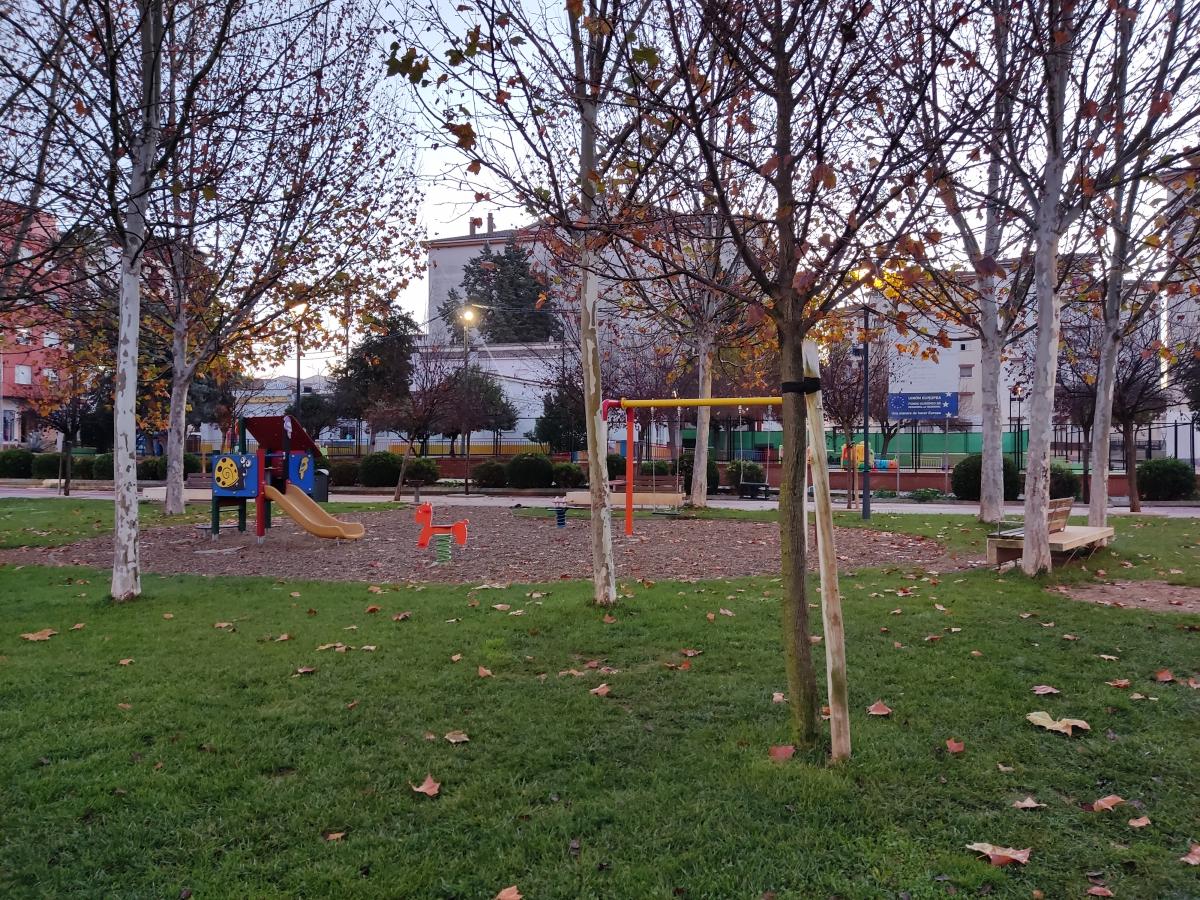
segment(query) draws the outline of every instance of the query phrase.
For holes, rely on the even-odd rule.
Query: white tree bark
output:
[[[590,270],[592,254],[584,235],[584,249],[581,255],[581,274],[580,335],[587,431],[587,451],[591,509],[590,526],[593,569],[593,597],[596,604],[602,606],[615,606],[617,599],[615,565],[613,555],[611,502],[607,474],[607,422],[602,410],[602,383],[596,321],[599,294],[597,276]],[[628,446],[627,453],[633,453],[633,448]]]
[[[142,117],[140,134],[131,142],[129,194],[125,201],[124,230],[120,259],[119,319],[114,406],[114,488],[115,496],[114,561],[110,591],[116,601],[133,599],[141,594],[136,460],[136,407],[138,383],[141,272],[146,235],[146,217],[150,172],[157,147],[160,124],[161,82],[160,78],[163,25],[161,0],[143,0],[141,4],[140,51]]]
[[[708,485],[707,481],[708,441],[711,419],[711,406],[698,406],[697,412],[696,436],[690,502],[693,507],[707,508]],[[713,343],[707,332],[701,332],[697,337],[697,357],[699,392],[699,399],[706,399],[712,396],[712,363]]]
[[[186,310],[181,310],[174,324],[172,346],[172,384],[168,420],[166,453],[167,463],[164,514],[168,516],[182,515],[185,511],[184,474],[184,461],[186,430],[186,410],[190,388],[195,372],[187,363],[187,336],[188,322]]]
[[[1089,526],[1102,527],[1107,525],[1110,435],[1112,426],[1112,409],[1115,386],[1117,358],[1120,350],[1120,338],[1118,322],[1106,320],[1097,375],[1096,392],[1091,440],[1091,448],[1088,520]]]
[[[985,313],[982,317],[984,322],[991,321],[992,326],[990,330],[985,326],[981,346],[981,368],[982,454],[981,489],[979,519],[984,522],[991,523],[1002,521],[1004,515],[1003,440],[1001,406],[999,396],[1002,366],[1000,340],[995,324],[995,312],[993,307],[990,317]]]

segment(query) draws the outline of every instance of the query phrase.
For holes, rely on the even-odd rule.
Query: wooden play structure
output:
[[[1072,498],[1051,499],[1047,513],[1050,552],[1061,560],[1064,556],[1068,559],[1085,550],[1091,553],[1104,546],[1116,533],[1112,527],[1097,527],[1069,525],[1068,521],[1073,504]],[[987,539],[987,557],[989,565],[997,566],[1019,559],[1023,553],[1024,527],[999,530]]]
[[[266,529],[271,527],[271,503],[277,504],[301,528],[319,538],[354,540],[363,537],[365,530],[361,523],[344,522],[331,516],[311,496],[315,483],[315,466],[319,449],[297,420],[289,415],[282,416],[248,417],[239,420],[239,448],[236,452],[212,454],[212,481],[211,534],[215,540],[220,534],[220,508],[235,505],[238,511],[238,530],[244,532],[247,524],[247,500],[254,499],[257,537],[260,543],[265,539]],[[247,452],[247,432],[259,443],[255,453]]]

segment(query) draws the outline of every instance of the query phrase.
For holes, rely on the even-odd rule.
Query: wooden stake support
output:
[[[817,540],[831,730],[831,758],[836,762],[850,758],[851,746],[843,621],[834,540],[833,515],[824,431],[824,418],[821,391],[806,394],[807,418],[812,456],[812,482],[814,491]],[[818,351],[814,342],[806,340],[803,345],[803,366],[805,378],[820,378]]]

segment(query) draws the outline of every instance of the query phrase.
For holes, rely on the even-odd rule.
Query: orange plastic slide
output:
[[[286,494],[280,492],[271,485],[264,485],[264,496],[281,507],[295,523],[308,532],[320,538],[356,540],[364,536],[365,530],[361,523],[343,522],[331,516],[315,501],[302,491],[289,485]]]

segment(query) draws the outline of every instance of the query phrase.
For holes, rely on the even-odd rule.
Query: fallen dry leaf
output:
[[[341,841],[345,836],[347,832],[343,831],[336,832],[328,831],[323,833],[323,838],[328,842],[334,842]]]
[[[708,612],[705,617],[708,622],[714,622],[716,617],[714,613]]]
[[[469,738],[466,733],[460,730],[454,730],[444,735],[444,739],[453,744],[468,742]]]
[[[1012,807],[1025,810],[1039,808],[1044,808],[1046,804],[1038,803],[1032,796],[1028,796],[1021,800],[1013,802]]]
[[[965,747],[964,743],[951,738],[946,740],[945,745],[949,754],[954,755],[960,754],[964,751]]]
[[[479,678],[493,677],[493,674],[491,670],[483,666],[478,666],[477,670]]]
[[[1032,689],[1032,693],[1039,695],[1059,694],[1060,690],[1048,685],[1035,685]]]
[[[986,843],[975,843],[966,845],[968,849],[976,851],[987,856],[991,865],[999,867],[1016,862],[1023,865],[1028,863],[1031,852],[1031,848],[1019,850],[994,845]]]
[[[516,885],[511,885],[501,890],[492,900],[523,900],[523,896],[519,891]]]
[[[779,761],[786,761],[794,756],[796,749],[794,745],[777,745],[769,747],[769,757],[774,760]]]
[[[312,674],[316,672],[318,668],[314,667],[300,666],[295,671],[292,677],[298,677]]]
[[[365,612],[368,614],[375,614],[381,611],[381,605],[372,604],[367,606]]]
[[[785,696],[783,692],[774,692],[772,695],[772,703],[785,703]]]
[[[1070,641],[1078,641],[1079,639],[1077,635],[1071,634],[1063,634],[1062,639]]]
[[[730,617],[734,617],[735,613],[727,608],[719,608],[719,614],[723,616]]]
[[[359,700],[355,699],[346,704],[346,709],[351,710],[355,708],[359,705]]]
[[[283,633],[274,639],[275,642],[284,642],[292,640],[292,636],[288,633]]]
[[[1110,661],[1116,661],[1120,658],[1117,656],[1105,654],[1098,654],[1099,658],[1103,660]]]
[[[1045,711],[1037,711],[1026,715],[1026,720],[1045,729],[1071,736],[1075,727],[1084,730],[1090,730],[1090,726],[1085,720],[1065,718],[1057,721]]]
[[[85,623],[77,623],[71,626],[70,630],[81,630],[85,628]]]
[[[699,655],[704,651],[690,648],[681,648],[680,652],[683,656],[691,658]]]
[[[1181,858],[1180,856],[1180,861],[1192,866],[1200,865],[1200,843],[1190,843],[1189,852]]]
[[[125,658],[119,660],[118,665],[121,666],[128,666],[134,663],[134,658]]]
[[[364,645],[360,647],[361,651],[369,652],[373,652],[377,650],[377,646],[373,645]]]
[[[969,652],[972,657],[982,657],[983,653],[976,649]]]
[[[492,608],[499,611],[506,612],[512,608],[509,604],[499,603],[497,604],[493,604]]]
[[[1154,674],[1155,681],[1161,683],[1169,683],[1175,680],[1175,677],[1169,669],[1164,668],[1156,671]]]
[[[293,598],[297,598],[301,596],[300,592],[296,591],[292,591],[289,595]]]
[[[1112,808],[1125,802],[1119,795],[1108,795],[1095,801],[1092,805],[1092,810],[1098,812],[1111,810]]]
[[[38,631],[29,633],[24,633],[19,636],[26,641],[44,641],[48,640],[53,636],[59,634],[56,630],[49,628],[45,628]]]
[[[402,611],[404,612],[397,613],[392,616],[392,621],[397,622],[401,622],[410,619],[412,615],[412,611]]]
[[[463,654],[459,653],[455,653],[450,657],[451,661],[457,663],[463,659]]]
[[[600,697],[605,697],[610,693],[611,689],[607,683],[603,683],[598,686],[590,690],[589,693]]]
[[[161,615],[164,620],[170,620],[174,618],[173,614],[168,612]]]
[[[892,711],[882,700],[878,700],[867,709],[867,710],[870,715],[877,716],[889,716]]]
[[[127,703],[118,703],[117,705],[119,709],[125,710],[127,711],[132,709],[131,704]]]
[[[1130,687],[1131,683],[1129,679],[1114,679],[1116,680],[1106,681],[1105,683],[1115,688],[1124,689]]]
[[[1146,815],[1128,820],[1128,826],[1135,828],[1143,828],[1148,826],[1151,824],[1151,820]]]
[[[384,591],[382,587],[378,585],[369,585],[367,589],[369,593],[378,595],[384,593]]]
[[[1014,767],[1004,765],[1003,763],[997,763],[998,770],[1002,773],[1011,773],[1014,771]]]
[[[603,616],[602,620],[604,624],[613,624],[617,621],[616,617],[608,613]]]
[[[1086,891],[1087,895],[1101,897],[1112,897],[1116,896],[1105,886],[1101,885],[1093,885]]]
[[[213,627],[220,630],[235,630],[235,625],[230,622],[216,622]]]
[[[410,783],[411,789],[416,793],[420,793],[432,798],[438,795],[440,788],[440,783],[434,780],[431,774],[427,774],[425,780],[418,786]]]

